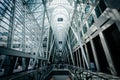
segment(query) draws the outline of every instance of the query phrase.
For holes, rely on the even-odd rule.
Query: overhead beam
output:
[[[4,55],[13,56],[27,58],[34,58],[38,59],[47,60],[47,59],[40,57],[38,57],[38,56],[27,53],[20,51],[15,50],[3,47],[0,47],[0,55]]]

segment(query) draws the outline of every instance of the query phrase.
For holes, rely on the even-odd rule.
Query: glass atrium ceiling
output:
[[[27,0],[26,3],[27,3],[29,8],[33,14],[33,15],[40,26],[42,26],[43,19],[44,13],[44,6],[42,0]]]
[[[68,32],[67,34],[70,25],[70,21],[71,22],[74,9],[74,1],[72,0],[49,0],[45,1],[41,0],[26,0],[27,3],[30,9],[33,14],[36,21],[37,21],[38,25],[40,25],[41,30],[43,30],[44,35],[46,35],[47,37],[48,30],[51,25],[51,29],[52,28],[55,38],[55,41],[59,48],[62,48],[64,46],[66,39]],[[59,45],[59,41],[62,41],[62,45],[60,47]],[[44,15],[44,10],[46,11]],[[46,7],[45,5],[46,3]],[[45,27],[42,27],[43,26]]]
[[[73,6],[74,8],[73,2],[71,5],[70,1],[66,0],[53,0],[50,2],[48,2],[47,6],[47,10],[50,20],[51,25],[54,33],[55,33],[56,43],[60,46],[57,46],[61,49],[62,49],[64,45],[66,40],[67,34],[70,24],[73,12]],[[59,45],[59,41],[62,41],[62,45]]]
[[[51,45],[46,49],[49,49],[49,52],[52,53],[51,51],[55,51],[51,48],[54,47],[55,48],[56,45],[56,50],[61,51],[65,51],[65,48],[69,50],[71,54],[72,52],[71,50],[73,47],[76,43],[77,42],[78,42],[80,46],[81,44],[82,43],[78,41],[80,40],[79,33],[79,27],[78,29],[80,22],[80,18],[81,16],[77,14],[81,14],[82,13],[81,8],[84,7],[82,3],[84,3],[81,0],[81,2],[79,0],[75,1],[77,0],[28,0],[26,1],[28,5],[29,6],[31,11],[33,14],[36,21],[40,27],[41,33],[41,39],[45,39],[45,38],[49,39],[50,37],[53,42],[48,42],[47,46],[48,45]],[[70,42],[70,38],[69,35],[73,37],[72,38],[73,41],[76,37],[77,41]],[[76,36],[72,36],[70,32],[69,31],[71,28],[72,30],[75,35]],[[50,29],[52,30],[52,34],[51,36],[51,32],[49,32],[49,28]],[[71,25],[74,29],[74,31],[71,27]],[[86,57],[85,59],[85,60],[87,64]],[[77,5],[78,3],[79,5],[77,8]],[[84,52],[83,55],[85,58]],[[48,59],[50,57],[49,55]],[[81,3],[80,5],[79,3]],[[44,40],[40,40],[42,41]],[[73,46],[71,46],[72,44]],[[55,46],[54,46],[54,45],[55,44]],[[82,50],[83,52],[83,49]],[[72,55],[71,56],[72,58]]]

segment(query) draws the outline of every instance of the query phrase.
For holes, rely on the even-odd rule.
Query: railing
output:
[[[49,72],[51,71],[52,67],[52,66],[47,67],[49,66],[44,66],[42,67],[41,67],[37,69],[25,71],[18,72],[10,75],[8,76],[2,76],[1,75],[0,80],[44,80],[44,76]]]
[[[30,69],[35,69],[41,67],[39,66],[43,66],[43,64],[40,64],[44,61],[45,62],[46,61],[47,63],[47,59],[40,57],[37,56],[37,55],[29,53],[27,53],[20,51],[15,50],[3,47],[0,47],[0,76],[6,75],[10,75],[17,72],[26,71]],[[34,63],[30,64],[30,60],[34,61],[32,62]]]
[[[40,75],[41,68],[39,69],[31,70],[18,72],[10,75],[8,76],[2,76],[1,75],[0,80],[39,80],[41,73]]]
[[[47,73],[47,74],[45,74],[44,73],[44,77],[47,77],[45,75],[47,75],[50,74],[48,72],[52,71],[52,70],[56,69],[54,70],[61,70],[59,69],[64,70],[70,70],[68,71],[72,74],[73,80],[120,80],[120,77],[119,77],[112,75],[100,72],[94,72],[91,70],[86,70],[82,68],[77,67],[72,65],[62,64],[53,64],[51,69],[49,70],[48,71]],[[40,79],[43,80],[45,79]]]
[[[64,64],[52,64],[48,66],[45,66],[38,68],[34,70],[30,70],[26,71],[18,72],[8,76],[4,76],[0,77],[0,80],[43,80],[49,75],[51,71],[55,69],[56,70],[69,70],[69,71],[71,74],[73,78],[71,79],[76,80],[120,80],[120,77],[119,77],[112,75],[99,72],[93,72],[90,70],[85,70],[81,68],[75,66]]]
[[[87,70],[81,69],[77,67],[69,65],[68,68],[76,77],[77,75],[78,80],[120,80],[120,77],[119,77],[112,75],[100,72],[94,72],[91,70]]]

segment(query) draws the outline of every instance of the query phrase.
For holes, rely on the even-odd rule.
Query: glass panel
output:
[[[102,12],[107,8],[105,4],[104,0],[100,0],[99,5],[100,8]]]
[[[0,27],[0,46],[8,47],[7,46],[7,41],[8,35],[8,31]]]
[[[84,13],[82,13],[81,17],[81,21],[83,21],[84,17]]]
[[[94,19],[92,15],[90,15],[88,19],[88,26],[91,27],[94,22]]]
[[[80,36],[82,39],[83,36],[82,31],[80,31]]]
[[[88,4],[85,9],[85,13],[88,13],[90,9],[90,6]]]
[[[83,27],[83,29],[84,35],[87,31],[86,23]]]
[[[96,6],[95,11],[97,18],[101,15],[101,13],[99,7],[100,6]]]
[[[11,9],[13,6],[13,1],[11,0],[12,1],[8,0],[0,0],[0,46],[2,46],[7,47],[8,37],[8,35],[10,31],[8,30],[12,29],[10,27],[10,19],[13,13],[12,14],[12,9]]]

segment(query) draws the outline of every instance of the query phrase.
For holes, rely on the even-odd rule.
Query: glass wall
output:
[[[17,50],[22,51],[29,53],[37,53],[38,49],[38,48],[40,45],[41,31],[40,26],[41,28],[43,17],[43,8],[41,8],[42,12],[41,14],[42,18],[40,16],[39,19],[39,24],[37,20],[38,20],[37,17],[34,16],[32,10],[31,12],[32,8],[28,6],[29,4],[30,3],[25,4],[22,0],[15,0],[17,1],[11,0],[1,0],[0,3],[0,46],[2,46],[10,48]]]
[[[8,39],[8,34],[10,31],[11,27],[10,23],[11,17],[14,15],[10,12],[14,11],[12,10],[14,6],[14,5],[13,1],[7,0],[1,0],[0,3],[0,46],[2,46],[7,47]],[[11,7],[11,8],[10,9],[10,7]]]

